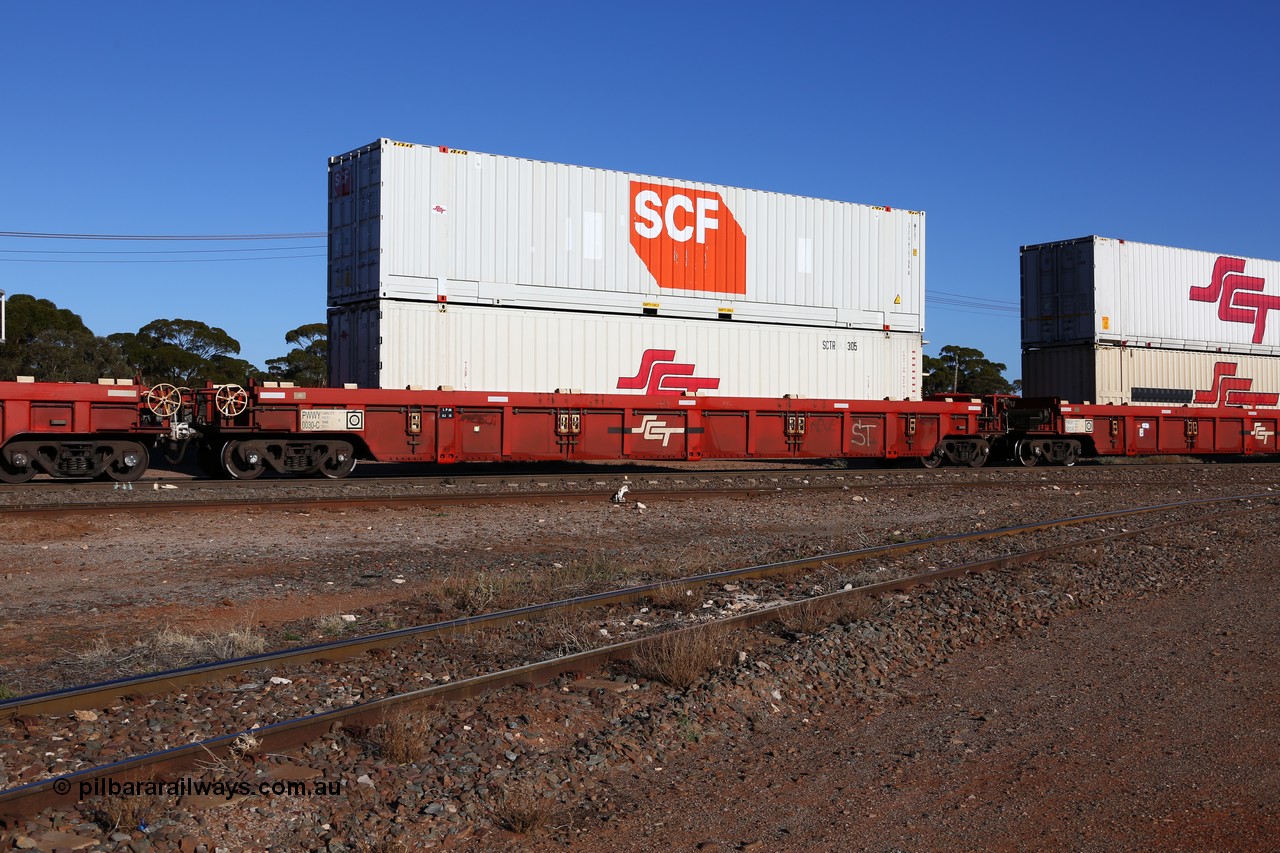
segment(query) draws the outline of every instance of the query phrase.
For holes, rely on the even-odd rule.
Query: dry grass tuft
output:
[[[679,689],[687,689],[700,678],[729,664],[732,632],[721,626],[713,624],[697,628],[662,634],[640,645],[636,650],[631,662],[637,674],[643,677],[659,680]]]
[[[842,625],[846,625],[865,620],[873,615],[875,607],[874,599],[866,595],[859,594],[855,596],[848,596],[841,600],[840,607],[836,616],[836,621]]]
[[[104,637],[98,637],[90,647],[74,655],[77,664],[95,672],[108,668],[123,673],[158,671],[193,665],[199,663],[245,657],[262,653],[266,648],[266,639],[249,626],[241,626],[224,631],[189,634],[171,627],[166,627],[127,646],[116,648]]]
[[[579,614],[562,610],[556,610],[539,614],[531,618],[529,624],[537,641],[530,645],[562,657],[596,648],[600,643],[601,636],[593,626],[583,621]]]
[[[159,811],[156,799],[140,796],[107,796],[96,799],[86,811],[93,821],[107,833],[124,832],[130,833],[137,830],[143,823],[151,821]]]
[[[649,593],[648,597],[651,604],[654,608],[666,609],[684,613],[690,613],[701,609],[702,601],[696,590],[678,582],[671,582],[662,584]]]
[[[585,558],[534,570],[524,585],[527,597],[550,601],[626,585],[629,578],[644,574],[635,564],[621,561],[617,556],[603,552],[595,552]]]
[[[368,739],[374,743],[383,757],[396,764],[407,764],[422,760],[430,754],[429,746],[439,717],[438,713],[431,713],[435,706],[428,710],[418,709],[415,713],[403,708],[393,709],[384,714],[381,722],[369,732]]]
[[[869,618],[874,610],[873,600],[865,595],[855,595],[836,599],[810,600],[785,610],[779,614],[777,622],[783,630],[796,634],[819,634],[833,624],[846,625]]]
[[[784,609],[778,615],[778,624],[785,630],[798,634],[819,634],[835,622],[838,607],[834,601],[809,600]]]
[[[494,822],[502,828],[516,833],[525,834],[545,825],[549,816],[549,808],[545,800],[537,795],[528,784],[518,783],[503,790],[489,807],[490,814]]]

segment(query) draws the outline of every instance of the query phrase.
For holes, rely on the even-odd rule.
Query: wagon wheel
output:
[[[357,461],[352,447],[348,444],[342,443],[333,447],[319,467],[318,472],[326,478],[335,479],[345,478],[354,470]]]
[[[1074,442],[1069,442],[1061,462],[1064,467],[1071,467],[1075,465],[1079,457],[1079,450],[1078,445]]]
[[[28,464],[24,466],[18,466],[11,463],[5,454],[0,454],[0,483],[18,484],[27,482],[35,476],[36,472],[35,467]]]
[[[983,442],[974,452],[969,458],[967,463],[970,468],[981,468],[987,463],[990,453],[990,446]]]
[[[265,466],[260,456],[255,453],[247,456],[243,451],[243,443],[229,440],[223,447],[220,456],[222,468],[232,479],[243,480],[255,479],[263,473]]]
[[[149,454],[145,447],[141,444],[129,442],[121,446],[117,454],[118,459],[110,463],[103,472],[108,479],[117,482],[132,482],[138,480],[147,469],[149,464]]]
[[[230,384],[219,387],[216,392],[215,403],[219,412],[226,417],[235,417],[244,412],[248,404],[248,394],[240,385]]]
[[[176,386],[168,383],[160,383],[153,386],[144,393],[148,407],[152,413],[162,418],[170,417],[177,413],[181,406],[182,398],[180,391]]]
[[[939,467],[944,462],[944,454],[940,443],[929,456],[924,457],[920,457],[920,461],[923,466],[931,469]]]
[[[1041,460],[1035,452],[1034,446],[1030,440],[1024,439],[1017,442],[1015,446],[1015,455],[1020,463],[1025,467],[1034,467]]]

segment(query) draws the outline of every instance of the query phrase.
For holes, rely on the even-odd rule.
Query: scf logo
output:
[[[632,181],[630,185],[632,208],[631,245],[661,288],[742,295],[746,293],[746,238],[740,226],[719,194],[713,191],[696,190]]]

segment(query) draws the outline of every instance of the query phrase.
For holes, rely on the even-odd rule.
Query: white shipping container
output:
[[[329,304],[333,306],[391,299],[628,314],[653,314],[706,319],[728,314],[735,320],[921,333],[924,313],[924,213],[824,200],[384,140],[329,160]]]
[[[1023,394],[1028,397],[1055,396],[1068,401],[1107,404],[1276,407],[1280,401],[1280,357],[1168,350],[1154,348],[1086,345],[1023,351]]]
[[[1280,356],[1280,262],[1254,259],[1097,237],[1021,247],[1022,345],[1026,348],[1093,343]]]
[[[413,387],[499,392],[550,392],[560,389],[595,394],[680,394],[692,392],[715,396],[868,399],[920,399],[921,342],[919,335],[655,317],[635,317],[385,300],[329,309],[330,385],[354,383],[362,387],[400,388]]]

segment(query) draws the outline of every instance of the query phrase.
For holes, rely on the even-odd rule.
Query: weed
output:
[[[157,810],[157,803],[154,799],[138,796],[108,796],[96,800],[87,810],[93,821],[107,833],[122,832],[132,832],[153,818]]]
[[[419,761],[430,755],[429,745],[438,715],[430,715],[420,710],[415,714],[406,709],[400,708],[385,712],[381,721],[369,734],[369,738],[387,760],[397,764],[406,764]]]
[[[536,794],[528,784],[517,783],[503,790],[489,807],[492,820],[499,826],[512,832],[524,834],[540,827],[546,823],[548,816],[548,808],[544,800]]]
[[[75,656],[81,665],[95,669],[111,668],[121,672],[147,672],[180,667],[209,661],[245,657],[261,653],[266,649],[266,640],[251,627],[245,626],[218,633],[188,634],[171,627],[166,627],[149,636],[136,640],[130,645],[117,649],[103,636],[98,637],[88,648]]]
[[[840,605],[836,617],[836,621],[843,626],[868,619],[874,612],[874,600],[866,595],[860,594],[853,596],[847,596],[840,601]]]
[[[659,680],[679,689],[686,689],[705,674],[728,665],[730,632],[722,626],[709,625],[703,627],[662,634],[640,645],[632,658],[632,665],[640,676]]]
[[[596,648],[600,636],[576,614],[562,610],[557,610],[541,614],[530,621],[530,625],[537,633],[538,647],[557,654],[562,657]]]
[[[0,684],[0,700],[5,700],[15,698],[20,695],[4,684]]]
[[[315,618],[315,627],[323,636],[336,636],[344,634],[351,630],[356,623],[346,620],[344,620],[340,614],[331,614]]]
[[[834,601],[809,600],[784,609],[779,613],[778,622],[783,629],[798,634],[818,634],[835,622],[837,607]]]
[[[677,582],[662,584],[650,592],[648,597],[653,607],[687,613],[696,611],[701,608],[702,598],[695,594],[695,590]]]

